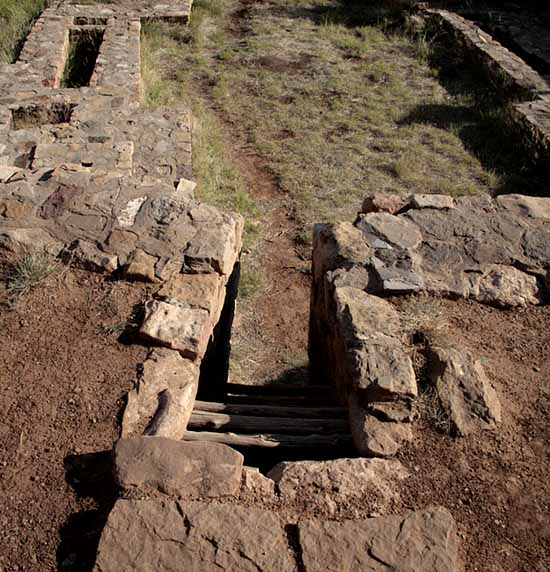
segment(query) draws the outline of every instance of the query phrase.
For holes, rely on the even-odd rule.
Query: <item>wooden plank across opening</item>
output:
[[[258,395],[263,397],[270,396],[304,396],[322,397],[328,399],[332,399],[336,398],[336,392],[333,387],[326,385],[321,385],[295,386],[282,384],[270,385],[250,385],[227,383],[225,387],[228,394],[245,395]]]
[[[194,410],[188,424],[189,428],[194,429],[221,430],[231,432],[256,433],[271,432],[296,435],[338,433],[349,432],[348,419],[299,418],[240,415],[230,415],[223,413],[207,412]]]
[[[274,405],[262,403],[254,404],[245,403],[241,404],[231,403],[222,403],[202,401],[196,400],[194,408],[196,412],[203,412],[224,413],[230,415],[246,415],[276,417],[286,417],[307,419],[311,418],[318,419],[347,419],[348,413],[346,408],[338,406],[314,406],[310,407],[302,406]]]
[[[304,435],[262,434],[247,435],[231,433],[221,433],[201,431],[194,431],[188,430],[182,440],[189,441],[204,441],[220,443],[235,447],[242,448],[250,447],[273,448],[281,447],[282,448],[312,450],[322,450],[326,453],[332,449],[351,449],[352,445],[352,440],[350,434]]]

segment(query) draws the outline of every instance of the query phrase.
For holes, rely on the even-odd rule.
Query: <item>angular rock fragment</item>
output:
[[[412,249],[416,248],[422,241],[422,234],[417,226],[404,218],[392,215],[388,213],[370,213],[365,215],[360,215],[356,223],[356,227],[360,229],[366,237],[371,247],[376,248],[389,248]]]
[[[374,193],[365,197],[362,206],[361,212],[365,214],[371,213],[384,212],[395,214],[397,213],[408,205],[409,200],[406,196],[402,195],[382,193]]]
[[[173,497],[184,498],[217,497],[235,495],[240,489],[243,460],[243,456],[232,448],[221,444],[204,442],[189,443],[161,437],[135,437],[120,439],[114,447],[114,461],[115,477],[119,486],[126,491],[137,490],[146,494],[157,491]]]
[[[355,264],[362,265],[368,258],[371,251],[360,230],[350,223],[341,222],[332,224],[316,224],[314,228],[312,268],[316,280],[323,276],[326,271],[335,269],[342,264]]]
[[[131,255],[128,263],[124,271],[126,277],[130,279],[155,283],[159,281],[155,273],[155,267],[158,259],[154,256],[149,255],[141,249],[136,249]]]
[[[494,265],[485,271],[477,284],[475,296],[480,302],[506,307],[524,307],[530,305],[536,305],[542,302],[542,294],[540,291],[536,277],[525,273],[511,266]]]
[[[204,356],[212,330],[212,325],[208,311],[201,309],[183,307],[177,303],[153,300],[146,303],[144,320],[140,329],[140,335],[159,344],[178,351],[184,356],[194,360],[200,360]]]
[[[143,370],[139,378],[135,389],[129,392],[122,423],[122,437],[134,434],[140,435],[145,432],[150,435],[179,439],[183,438],[193,408],[198,386],[199,368],[195,363],[182,357],[176,352],[165,349],[156,349],[150,353],[143,365]]]
[[[88,270],[111,273],[116,271],[118,267],[118,260],[117,256],[102,252],[99,248],[93,244],[82,240],[77,240],[62,252],[61,256],[67,263],[71,263],[77,266]]]
[[[451,429],[455,434],[463,436],[476,431],[494,428],[501,420],[501,406],[496,392],[486,375],[483,366],[467,351],[441,347],[431,347],[429,354],[429,377],[435,388],[442,406],[449,418],[451,425]]]
[[[516,194],[508,194],[506,195],[500,195],[495,199],[499,205],[517,215],[548,220],[550,220],[550,198],[544,197],[535,197]]]
[[[245,466],[243,469],[243,475],[241,492],[242,496],[249,497],[265,502],[269,502],[275,500],[275,482],[270,478],[262,474],[257,468]]]
[[[436,209],[450,209],[455,207],[455,200],[450,195],[426,194],[413,194],[410,200],[411,207],[417,209],[427,208]]]
[[[223,307],[224,301],[225,290],[222,277],[216,273],[211,273],[207,274],[179,274],[174,276],[164,284],[157,294],[158,298],[164,298],[168,299],[175,298],[180,304],[185,305],[191,308],[198,308],[206,310],[209,314],[214,325],[218,322]]]
[[[401,516],[387,516],[357,521],[331,522],[313,521],[303,521],[298,524],[299,537],[304,568],[304,572],[340,572],[344,571],[403,572],[459,572],[460,566],[456,525],[452,516],[444,507],[435,507]]]
[[[355,447],[360,455],[366,456],[387,457],[395,455],[404,444],[411,442],[413,437],[411,426],[406,423],[386,421],[381,420],[370,412],[359,400],[357,394],[352,394],[349,399],[349,419],[351,432]]]
[[[113,572],[132,571],[137,572],[190,570],[196,572],[210,572],[217,570],[236,572],[293,572],[295,568],[294,559],[288,546],[284,529],[276,514],[253,508],[232,505],[208,504],[190,501],[185,503],[171,500],[119,500],[111,512],[102,534],[98,549],[94,572]]]
[[[416,380],[411,360],[400,338],[401,327],[398,313],[389,302],[354,288],[344,287],[335,290],[337,332],[342,338],[341,353],[335,354],[334,359],[339,362],[351,378],[348,382],[354,388],[367,390],[372,399],[399,397],[413,397],[417,395]]]
[[[313,461],[283,462],[276,465],[267,475],[277,483],[282,501],[291,503],[299,499],[306,499],[309,507],[316,506],[330,513],[336,512],[339,506],[355,501],[363,501],[368,497],[372,512],[385,512],[393,502],[399,501],[399,483],[409,475],[399,460],[367,459],[343,459],[329,461]]]

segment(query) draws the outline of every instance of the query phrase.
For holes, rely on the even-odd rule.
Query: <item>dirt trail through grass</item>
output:
[[[365,194],[372,192],[472,194],[482,192],[529,192],[533,187],[529,173],[520,167],[513,145],[503,140],[501,126],[503,114],[484,85],[456,66],[443,75],[433,64],[435,52],[427,36],[413,37],[391,26],[382,12],[373,12],[361,2],[340,3],[336,0],[196,0],[189,30],[174,25],[148,24],[144,31],[143,53],[146,100],[150,106],[192,105],[195,118],[194,168],[202,200],[239,211],[248,219],[238,311],[233,336],[232,381],[252,384],[304,380],[307,375],[307,340],[311,238],[313,223],[353,219]]]

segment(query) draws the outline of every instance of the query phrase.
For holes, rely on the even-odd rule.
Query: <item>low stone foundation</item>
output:
[[[410,294],[470,298],[482,303],[508,308],[548,302],[548,253],[550,249],[550,199],[510,195],[493,199],[487,196],[453,198],[435,195],[414,195],[408,198],[389,195],[368,196],[355,222],[315,226],[313,252],[313,277],[310,331],[310,363],[317,377],[336,384],[342,401],[349,406],[351,430],[357,450],[363,455],[391,456],[413,438],[412,425],[418,388],[410,352],[411,341],[401,324],[399,311],[386,297]],[[479,361],[459,348],[448,347],[443,340],[430,340],[426,349],[426,373],[454,434],[459,435],[495,427],[501,416],[499,400]]]

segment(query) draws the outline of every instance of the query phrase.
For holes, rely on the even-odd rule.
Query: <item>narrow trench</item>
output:
[[[66,62],[61,82],[61,87],[66,88],[78,88],[88,86],[92,77],[103,39],[104,33],[104,28],[89,26],[70,29],[69,40],[69,44]]]
[[[292,206],[281,191],[265,160],[247,143],[246,137],[219,108],[205,85],[202,92],[204,100],[221,125],[224,147],[262,213],[261,221],[262,233],[257,248],[266,287],[241,311],[236,300],[240,266],[230,281],[224,311],[216,331],[217,337],[210,346],[201,369],[201,387],[194,413],[189,425],[189,431],[215,431],[216,415],[227,415],[232,419],[220,430],[242,438],[243,443],[231,438],[226,442],[244,454],[246,465],[257,467],[264,473],[281,461],[320,460],[356,456],[351,443],[346,410],[339,405],[335,390],[326,386],[321,387],[310,378],[307,357],[310,287],[309,254],[302,253],[294,238],[297,229]],[[250,339],[251,334],[259,334],[261,346],[258,356],[248,355],[252,348],[246,347],[245,379],[234,383],[229,372],[230,337],[242,347],[257,342]],[[250,1],[243,1],[230,16],[226,29],[233,41],[243,39],[248,32],[247,20]],[[289,368],[278,356],[292,352],[301,365]],[[266,436],[266,443],[254,443],[252,436]],[[279,440],[278,447],[268,443],[272,436]],[[247,264],[246,252],[241,261],[242,266]],[[207,426],[210,417],[212,427]]]

